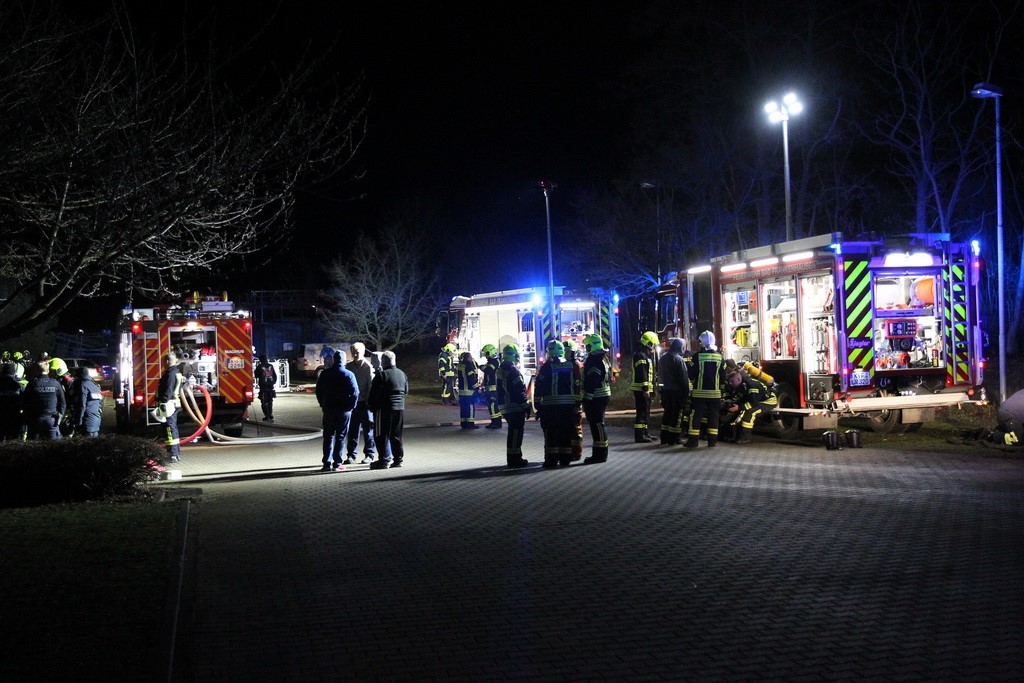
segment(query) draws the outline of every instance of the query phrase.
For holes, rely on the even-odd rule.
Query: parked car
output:
[[[90,378],[98,384],[103,384],[107,382],[108,378],[100,364],[94,360],[81,358],[63,358],[68,367],[69,372],[73,373],[76,368],[81,367],[86,367]]]

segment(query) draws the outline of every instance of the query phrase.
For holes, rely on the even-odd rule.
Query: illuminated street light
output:
[[[557,185],[548,181],[540,181],[539,185],[544,195],[545,203],[547,234],[548,280],[548,311],[551,329],[552,338],[559,338],[559,332],[556,328],[557,323],[554,294],[553,275],[552,236],[550,210],[549,195],[551,190],[555,189]],[[544,339],[545,345],[550,340]],[[538,350],[539,353],[543,353],[543,350]]]
[[[802,110],[803,106],[794,93],[789,93],[782,98],[781,105],[774,100],[767,103],[764,108],[771,123],[782,122],[784,157],[785,186],[786,226],[786,241],[794,240],[791,204],[791,191],[790,170],[788,146],[788,121],[791,116],[799,114]]]
[[[995,151],[996,173],[997,231],[997,271],[998,313],[999,398],[1001,405],[1006,399],[1006,361],[1005,350],[1006,344],[1005,333],[1003,227],[1002,190],[1000,122],[1000,102],[1003,92],[1000,87],[986,83],[977,83],[971,91],[973,97],[981,99],[993,99],[995,107]]]

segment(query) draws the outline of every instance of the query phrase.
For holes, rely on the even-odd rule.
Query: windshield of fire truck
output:
[[[178,357],[180,362],[187,363],[187,374],[199,384],[207,388],[211,393],[216,391],[218,382],[217,371],[217,329],[213,327],[196,327],[170,331],[169,338],[171,347]]]

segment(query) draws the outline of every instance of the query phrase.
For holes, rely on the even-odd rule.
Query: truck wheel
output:
[[[800,419],[797,415],[781,413],[774,413],[771,417],[771,432],[778,438],[792,438],[796,436],[800,426]],[[777,395],[778,408],[797,408],[797,401],[795,391],[787,385],[780,385]]]
[[[223,428],[225,436],[237,438],[243,436],[243,425],[239,424],[233,424],[229,425],[223,425]]]
[[[899,409],[886,409],[878,412],[868,418],[869,427],[873,432],[880,433],[890,433],[900,426],[901,412]],[[883,397],[893,395],[886,391],[880,391],[879,396]]]

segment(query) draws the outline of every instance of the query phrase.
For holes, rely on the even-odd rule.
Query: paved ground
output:
[[[183,603],[174,673],[175,680],[482,679],[850,679],[1021,679],[1024,662],[1024,461],[989,456],[908,455],[864,449],[838,451],[781,445],[762,438],[749,445],[687,451],[632,444],[627,430],[611,431],[611,460],[603,465],[542,471],[540,425],[529,423],[525,449],[532,466],[515,472],[504,469],[504,432],[437,427],[408,430],[405,468],[370,472],[364,464],[336,474],[319,474],[319,443],[185,449],[179,487],[202,488],[191,509]],[[281,396],[278,421],[307,422],[319,415],[310,396]],[[408,422],[436,422],[455,417],[453,408],[411,409]]]

